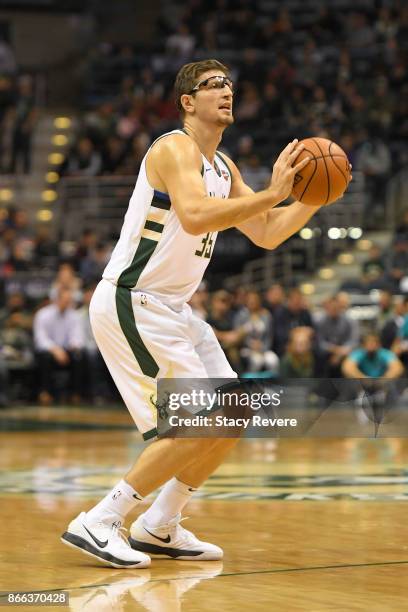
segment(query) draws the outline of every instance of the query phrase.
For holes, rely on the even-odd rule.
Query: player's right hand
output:
[[[283,149],[273,167],[271,182],[269,188],[273,193],[275,198],[280,201],[284,200],[291,194],[295,175],[308,164],[311,158],[307,157],[293,167],[293,164],[297,157],[304,148],[304,144],[298,144],[298,139],[295,139]]]

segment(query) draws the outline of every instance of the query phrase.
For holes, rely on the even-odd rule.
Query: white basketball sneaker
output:
[[[84,511],[70,523],[68,529],[61,537],[61,541],[67,545],[80,550],[84,553],[97,559],[106,565],[118,568],[143,568],[149,566],[151,562],[150,557],[142,552],[132,550],[123,532],[125,530],[119,525],[114,525],[110,526],[100,522],[90,525],[86,521],[86,513]]]
[[[158,555],[165,556],[180,560],[195,560],[199,561],[208,560],[220,560],[223,556],[223,550],[219,547],[213,544],[201,541],[192,533],[181,526],[181,515],[179,514],[167,523],[155,528],[151,527],[145,523],[143,514],[131,525],[129,541],[131,547],[135,550],[154,555]]]

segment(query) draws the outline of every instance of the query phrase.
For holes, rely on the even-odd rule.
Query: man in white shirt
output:
[[[79,400],[80,392],[84,342],[83,331],[79,314],[72,306],[72,290],[61,287],[54,302],[42,308],[36,313],[33,326],[35,347],[39,372],[39,401],[43,404],[48,404],[52,401],[53,383],[54,374],[57,369],[66,369],[69,373],[69,390],[75,403]]]

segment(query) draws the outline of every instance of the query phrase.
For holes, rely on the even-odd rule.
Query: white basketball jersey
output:
[[[146,162],[147,152],[141,164],[139,175],[131,198],[119,239],[114,249],[110,260],[102,276],[117,285],[153,294],[166,304],[177,310],[190,299],[200,283],[211,258],[217,235],[217,231],[195,236],[187,233],[183,228],[167,194],[153,189],[148,182],[146,171]],[[228,198],[231,186],[231,173],[222,156],[217,152],[213,165],[202,155],[202,174],[207,194],[211,197]],[[181,130],[175,130],[160,137],[160,139],[170,134],[187,134]]]

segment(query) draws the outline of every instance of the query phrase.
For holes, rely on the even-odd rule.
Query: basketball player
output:
[[[236,373],[231,368],[210,326],[193,315],[187,303],[200,283],[211,257],[218,231],[235,226],[257,245],[266,249],[274,249],[302,227],[319,208],[296,202],[280,210],[273,209],[291,194],[295,174],[308,163],[309,157],[295,165],[295,161],[303,146],[294,140],[282,151],[273,167],[270,186],[256,194],[244,183],[237,167],[228,157],[217,150],[225,129],[233,123],[233,86],[227,68],[215,59],[183,65],[175,82],[176,100],[185,127],[163,135],[153,143],[144,158],[119,239],[92,299],[89,312],[94,336],[114,380],[143,438],[152,441],[157,434],[156,408],[153,403],[158,377],[193,378],[236,378]],[[149,554],[158,554],[177,559],[217,560],[223,557],[222,549],[213,544],[201,541],[180,525],[181,513],[194,492],[220,464],[237,439],[158,439],[147,447],[127,474],[96,506],[74,519],[62,537],[62,541],[112,566],[121,568],[146,567],[150,562]],[[133,523],[128,541],[121,530],[127,515],[141,504],[144,497],[162,485],[165,485],[149,509]]]

